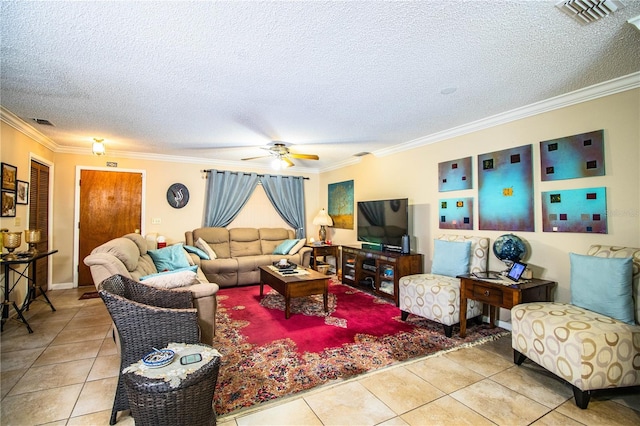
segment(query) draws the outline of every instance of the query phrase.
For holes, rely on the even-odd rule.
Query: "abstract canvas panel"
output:
[[[561,190],[542,192],[542,204],[543,232],[603,233],[607,234],[607,220],[606,187],[567,190]]]
[[[354,180],[331,184],[328,185],[328,212],[332,219],[334,228],[349,229],[354,229]]]
[[[518,231],[534,231],[534,215],[532,153],[532,145],[522,146],[480,155],[478,157],[478,192],[479,230]]]
[[[605,175],[604,150],[604,130],[600,130],[591,132],[540,142],[540,153],[541,181],[549,181],[579,178]]]
[[[468,197],[466,198],[459,198],[443,199],[439,200],[439,229],[454,229],[473,230],[473,197]]]
[[[439,192],[443,192],[450,191],[468,189],[472,189],[472,156],[460,159],[444,162],[438,164],[439,182]]]

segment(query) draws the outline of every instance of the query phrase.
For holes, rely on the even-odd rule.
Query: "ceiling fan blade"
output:
[[[319,156],[318,155],[308,154],[301,154],[289,153],[289,156],[293,158],[305,159],[312,160],[319,160]]]
[[[266,155],[264,156],[259,156],[246,158],[242,158],[241,161],[251,160],[255,159],[271,157],[271,155]]]
[[[295,165],[294,164],[290,159],[286,157],[282,157],[282,160],[287,163],[287,167],[291,167]]]

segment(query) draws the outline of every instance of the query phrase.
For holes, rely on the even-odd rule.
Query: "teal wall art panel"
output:
[[[534,231],[534,213],[532,159],[532,145],[522,146],[480,155],[478,157],[478,192],[479,230],[520,231]]]
[[[561,190],[542,192],[542,205],[543,227],[544,232],[598,233],[607,234],[607,220],[606,187],[597,188],[590,188],[566,190]]]
[[[443,199],[439,200],[439,229],[454,229],[473,230],[473,197],[468,197],[466,198],[457,198]]]
[[[599,130],[586,133],[540,142],[541,181],[549,181],[570,179],[605,175],[604,150],[604,130]]]
[[[439,192],[443,192],[450,191],[468,189],[472,189],[472,156],[460,159],[444,162],[438,164],[439,188]]]

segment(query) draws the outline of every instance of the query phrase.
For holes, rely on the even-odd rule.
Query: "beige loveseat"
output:
[[[293,230],[282,228],[232,228],[207,227],[185,232],[185,245],[194,246],[201,237],[217,255],[215,259],[205,260],[194,254],[192,256],[195,262],[202,270],[207,279],[211,282],[216,282],[221,288],[243,285],[256,284],[260,283],[260,276],[259,267],[271,265],[284,258],[293,263],[306,267],[310,265],[311,247],[302,247],[294,254],[290,255],[274,254],[274,250],[286,240],[296,239]]]
[[[96,289],[103,280],[117,274],[139,281],[141,277],[157,273],[156,266],[147,251],[147,241],[139,234],[132,233],[109,241],[96,248],[84,259],[84,263],[89,266]],[[192,291],[194,306],[198,311],[198,320],[201,332],[201,342],[212,345],[215,332],[215,318],[217,305],[216,294],[219,288],[217,284],[208,281],[199,268],[197,272],[200,283],[174,289],[176,291]]]

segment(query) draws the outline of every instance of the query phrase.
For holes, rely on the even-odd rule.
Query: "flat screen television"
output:
[[[392,248],[396,249],[402,246],[402,236],[408,233],[408,198],[395,199],[368,201],[361,201],[357,203],[357,237],[359,241],[381,245],[384,248]]]

